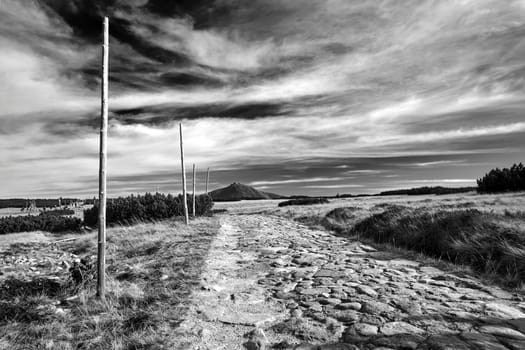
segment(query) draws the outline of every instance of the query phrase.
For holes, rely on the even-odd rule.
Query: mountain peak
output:
[[[235,182],[224,188],[218,189],[211,192],[209,194],[213,199],[215,201],[231,201],[246,200],[269,199],[279,199],[284,197],[276,194],[260,191],[250,186]]]

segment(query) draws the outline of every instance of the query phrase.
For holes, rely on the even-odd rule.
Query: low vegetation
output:
[[[78,218],[64,216],[50,215],[30,215],[26,216],[11,216],[0,218],[0,235],[19,232],[44,231],[55,233],[69,231],[80,232],[82,225],[82,220]]]
[[[147,193],[144,195],[134,195],[112,199],[107,202],[106,215],[106,220],[107,224],[129,224],[137,222],[144,222],[160,220],[184,215],[182,194],[176,197],[169,194],[167,195],[159,193],[153,194]],[[196,216],[209,215],[213,206],[213,201],[209,195],[200,195],[196,197]],[[84,211],[84,224],[92,227],[97,225],[98,215],[98,206],[96,203],[93,207]],[[191,211],[192,205],[192,196],[187,196],[188,209]]]
[[[451,188],[439,186],[431,187],[426,186],[424,187],[420,187],[416,188],[406,189],[387,191],[382,192],[378,195],[384,196],[393,195],[424,195],[433,194],[440,195],[462,193],[476,191],[476,187],[465,187]]]
[[[282,202],[281,201],[277,206],[282,207],[294,205],[307,205],[322,204],[326,204],[330,202],[325,198],[296,198],[298,199],[293,199]]]
[[[525,191],[525,168],[522,163],[515,164],[511,167],[501,169],[497,168],[492,170],[483,177],[477,180],[478,190],[481,193],[492,193],[516,191]]]
[[[58,243],[52,246],[47,244],[14,246],[4,253],[0,251],[0,259],[23,261],[43,260],[37,272],[22,264],[15,264],[0,280],[0,349],[114,349],[118,350],[139,349],[170,349],[185,348],[178,336],[173,330],[185,317],[191,293],[199,284],[201,272],[211,243],[219,227],[215,218],[197,218],[190,227],[175,221],[170,222],[141,224],[133,226],[110,228],[108,232],[107,259],[107,293],[105,302],[100,302],[95,296],[95,275],[96,234],[87,234],[75,240]],[[70,254],[78,254],[77,262],[61,260]],[[65,264],[72,267],[58,269]]]
[[[490,213],[474,209],[458,210],[432,210],[417,208],[411,208],[400,205],[386,205],[382,212],[374,214],[364,219],[357,220],[351,208],[340,208],[329,213],[322,222],[325,226],[338,232],[379,243],[384,243],[418,252],[436,258],[471,267],[477,271],[491,275],[510,287],[517,287],[525,283],[525,222],[521,216]]]
[[[68,209],[57,209],[53,210],[46,210],[41,212],[40,215],[59,216],[64,216],[73,215],[75,214],[74,210]]]
[[[55,199],[34,199],[35,206],[39,208],[43,208],[48,207],[48,208],[58,206],[59,204],[64,205],[70,205],[80,200],[77,199],[68,198],[59,198]],[[20,198],[13,198],[11,199],[0,199],[0,208],[24,208],[29,207],[31,200]]]

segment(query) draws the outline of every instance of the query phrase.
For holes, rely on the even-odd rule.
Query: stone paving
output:
[[[221,217],[222,230],[209,254],[201,290],[194,294],[192,310],[179,330],[188,340],[185,348],[200,349],[401,349],[481,349],[509,350],[525,349],[525,300],[522,294],[512,294],[494,286],[487,286],[472,277],[462,277],[394,255],[325,231],[313,230],[282,217],[254,214],[250,215],[225,215]]]

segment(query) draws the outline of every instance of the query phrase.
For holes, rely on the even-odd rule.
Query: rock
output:
[[[486,325],[488,326],[483,326],[479,328],[479,332],[486,333],[498,336],[509,338],[520,340],[525,340],[525,335],[522,333],[511,328],[500,326]]]
[[[295,309],[290,312],[290,314],[291,316],[297,318],[301,317],[303,314],[302,310],[298,309]]]
[[[525,313],[513,307],[500,303],[493,302],[485,304],[485,312],[488,316],[500,318],[505,319],[514,319],[525,318]]]
[[[391,322],[387,323],[380,328],[381,333],[385,335],[390,336],[400,334],[423,334],[425,331],[408,323],[401,321],[396,322]]]
[[[396,311],[396,309],[389,305],[381,302],[375,301],[368,301],[363,303],[362,311],[372,314],[377,314],[382,315],[392,313]]]
[[[427,340],[428,344],[432,350],[470,350],[471,348],[464,342],[458,338],[454,336],[450,335],[434,335]]]
[[[259,328],[256,328],[246,336],[250,339],[244,343],[243,342],[244,347],[248,350],[262,350],[267,349],[268,340],[263,330]]]
[[[377,297],[378,293],[372,288],[368,286],[364,285],[358,285],[357,287],[356,285],[356,290],[362,294],[365,294],[373,298]]]
[[[342,322],[353,322],[358,321],[360,317],[359,313],[353,310],[327,310],[328,315]]]
[[[388,347],[396,349],[410,350],[414,350],[418,348],[418,345],[424,341],[424,338],[420,336],[405,334],[397,335],[397,336],[376,338],[373,343],[378,346]]]
[[[521,350],[525,349],[525,341],[516,340],[512,339],[502,339],[502,341],[509,349],[514,350]]]
[[[522,319],[509,320],[507,323],[511,325],[515,328],[521,332],[525,334],[525,318],[520,318]]]
[[[294,348],[293,346],[293,350],[318,350],[321,348],[317,345],[310,344],[304,343],[297,345]]]
[[[360,303],[356,302],[350,302],[348,303],[342,303],[337,305],[336,308],[344,310],[354,310],[359,311],[362,307],[362,305]]]
[[[319,303],[326,305],[336,305],[341,303],[341,301],[340,299],[332,298],[321,298],[320,300],[319,298]]]
[[[344,271],[336,270],[324,269],[320,269],[314,276],[314,277],[318,277],[335,278],[341,278],[346,276],[346,274]]]
[[[489,334],[484,334],[477,332],[465,332],[461,334],[461,338],[466,341],[470,344],[474,344],[482,350],[509,350],[499,342],[496,337]]]
[[[356,332],[361,335],[366,336],[372,336],[377,335],[378,331],[378,327],[374,325],[363,323],[357,323],[353,325],[353,326]]]
[[[319,295],[323,293],[329,293],[330,291],[330,289],[321,287],[319,288],[306,288],[300,291],[300,294],[305,295]]]

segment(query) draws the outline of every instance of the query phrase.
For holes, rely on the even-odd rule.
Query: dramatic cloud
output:
[[[368,192],[421,185],[471,186],[488,169],[521,161],[525,143],[525,40],[525,3],[521,0],[454,0],[362,1],[347,0],[307,1],[255,0],[247,2],[232,0],[177,1],[173,0],[69,0],[0,0],[0,78],[0,133],[2,190],[0,196],[69,195],[93,196],[96,192],[100,85],[101,17],[110,17],[110,88],[109,195],[157,190],[177,192],[179,185],[178,122],[184,122],[187,159],[202,171],[211,166],[214,187],[238,181],[285,194],[306,193]]]

